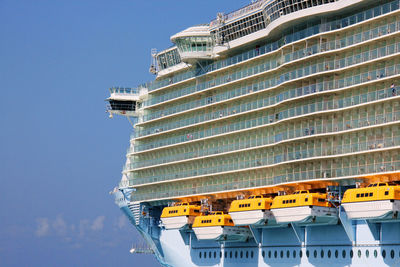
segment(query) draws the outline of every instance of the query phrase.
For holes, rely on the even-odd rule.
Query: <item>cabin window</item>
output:
[[[238,256],[238,252],[236,251],[235,251],[235,258],[239,257]]]
[[[257,206],[261,206],[261,202],[257,204],[259,205]]]
[[[389,191],[385,191],[385,195],[389,195]]]
[[[286,201],[284,200],[283,199],[282,204],[286,204]]]
[[[373,193],[371,191],[369,194],[369,197],[372,197],[373,195]]]
[[[243,258],[243,251],[241,251],[240,254],[240,258]]]
[[[360,197],[364,197],[364,193],[361,193]]]
[[[221,222],[221,219],[218,219],[218,222]]]
[[[385,249],[383,250],[382,251],[382,257],[385,258],[386,257],[386,253]]]
[[[229,222],[232,223],[233,223],[232,219],[229,219]]]
[[[338,258],[339,252],[338,254],[338,250],[335,250],[335,258]]]
[[[319,198],[318,201],[321,202],[325,202],[325,199],[323,199]]]
[[[225,250],[224,255],[224,257],[227,258],[227,252]]]
[[[308,202],[308,198],[305,198],[305,202]]]
[[[342,250],[342,257],[345,258],[346,258],[346,251],[344,250]]]
[[[204,258],[207,258],[207,254],[208,253],[204,252]]]
[[[261,198],[261,196],[256,196],[256,198]]]
[[[230,258],[232,258],[232,251],[230,251]]]
[[[184,212],[186,212],[186,209],[184,209]]]
[[[296,200],[294,198],[293,203],[296,203]]]
[[[359,198],[360,196],[360,194],[357,194],[356,197]]]
[[[247,250],[246,253],[246,258],[248,258],[249,254]],[[265,252],[263,250],[263,257],[265,257]]]
[[[369,250],[367,249],[365,253],[367,258],[369,257]]]
[[[195,209],[194,211],[195,213],[199,213],[200,211]]]

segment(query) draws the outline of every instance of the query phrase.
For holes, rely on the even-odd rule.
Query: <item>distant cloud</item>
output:
[[[67,228],[68,228],[67,224],[64,220],[61,215],[58,215],[54,222],[52,224],[53,229],[55,230],[58,235],[65,236],[67,233]]]
[[[100,215],[92,219],[84,218],[71,223],[65,220],[63,216],[59,214],[55,218],[41,217],[36,219],[37,224],[33,234],[40,238],[46,236],[58,237],[63,242],[74,248],[78,249],[86,245],[87,242],[99,242],[99,245],[106,247],[112,247],[116,246],[121,242],[121,238],[116,236],[114,231],[120,231],[127,228],[128,222],[127,218],[123,215],[107,220],[107,216]],[[106,229],[113,230],[108,232],[107,233]]]
[[[37,227],[35,231],[36,236],[41,237],[45,236],[49,233],[50,227],[49,223],[47,218],[38,218],[36,219],[37,225]]]
[[[104,224],[105,216],[97,216],[99,217],[95,218],[91,226],[91,230],[96,231],[102,230],[104,226]]]
[[[120,215],[122,216],[119,216],[116,223],[116,227],[119,229],[123,229],[127,224],[127,219],[125,215]]]

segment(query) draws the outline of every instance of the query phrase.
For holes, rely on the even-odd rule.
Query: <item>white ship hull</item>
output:
[[[175,217],[171,217],[161,218],[161,220],[163,224],[167,230],[172,229],[179,229],[184,227],[189,224],[193,224],[193,223],[195,216],[177,216]]]
[[[211,226],[207,227],[199,227],[193,228],[195,234],[198,240],[202,240],[233,241],[243,241],[247,240],[250,236],[250,231],[246,228],[242,228],[231,226]]]
[[[271,211],[267,210],[268,211],[262,210],[253,210],[251,211],[246,211],[230,212],[229,214],[234,222],[235,225],[239,226],[250,225],[254,225],[263,224],[267,220],[273,219],[273,216]]]
[[[379,201],[358,202],[350,203],[341,203],[346,212],[349,219],[374,219],[381,218],[396,212],[400,211],[400,201],[398,200],[390,201],[392,200],[383,200]]]
[[[278,224],[279,223],[300,223],[305,222],[309,220],[314,220],[318,217],[333,217],[333,218],[337,217],[337,212],[335,208],[315,206],[303,206],[299,207],[293,207],[285,208],[271,209],[272,212]]]

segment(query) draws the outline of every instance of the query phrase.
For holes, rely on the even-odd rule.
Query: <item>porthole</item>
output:
[[[328,258],[331,258],[331,251],[329,249],[327,254],[328,256]]]
[[[238,256],[238,252],[236,251],[235,251],[235,258],[239,257]]]
[[[392,249],[390,253],[392,260],[395,256],[395,253],[393,249]]]
[[[353,250],[350,250],[350,258],[353,258],[354,254]]]
[[[346,251],[344,250],[342,250],[342,257],[345,258],[346,258]]]
[[[316,249],[315,251],[314,249],[314,258],[317,258],[317,254],[318,254]]]
[[[302,258],[303,257],[303,253],[301,249],[299,252],[299,257]]]
[[[272,252],[270,251],[268,251],[268,258],[271,258]]]
[[[291,251],[287,250],[286,257],[289,258],[290,258],[290,252]]]
[[[283,258],[284,254],[284,253],[281,249],[280,253],[280,257]]]
[[[262,257],[265,258],[265,251],[262,251]]]
[[[202,254],[203,253],[199,252],[199,258],[202,258]]]
[[[207,258],[207,252],[204,252],[204,258]]]
[[[385,249],[383,250],[382,251],[382,257],[385,258],[386,257],[386,253]]]
[[[339,254],[337,249],[336,251],[335,249],[335,258],[338,258],[338,254]]]
[[[216,258],[217,254],[214,250],[214,258]]]
[[[254,256],[254,252],[252,251],[251,251],[251,258],[255,257]]]
[[[224,255],[224,257],[227,258],[227,252],[225,250]]]
[[[277,258],[277,251],[274,251],[274,258]]]
[[[293,258],[296,258],[296,252],[297,251],[293,250]]]
[[[374,250],[374,257],[377,258],[378,254],[377,250]]]
[[[247,250],[246,253],[246,258],[248,258],[249,254]],[[264,252],[263,253],[264,255]]]
[[[243,251],[241,251],[240,254],[240,258],[243,258]]]
[[[320,254],[321,258],[324,258],[324,250],[321,250]]]
[[[358,257],[361,258],[361,250],[358,250]]]
[[[210,250],[209,254],[209,258],[213,257],[212,256],[212,252]]]
[[[308,249],[306,252],[307,259],[308,257],[309,259],[309,254],[310,254]]]
[[[367,249],[365,253],[366,254],[366,258],[370,257],[369,256],[369,250]]]

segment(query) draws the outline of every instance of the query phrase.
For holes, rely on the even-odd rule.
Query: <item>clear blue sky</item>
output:
[[[128,253],[131,245],[138,238],[138,234],[114,204],[113,199],[108,193],[119,181],[121,168],[125,161],[124,155],[129,143],[130,127],[127,120],[115,117],[111,120],[106,116],[104,99],[108,96],[108,88],[114,85],[132,87],[153,78],[148,72],[151,48],[164,49],[170,46],[169,37],[179,31],[196,24],[208,22],[220,11],[231,11],[250,2],[243,0],[196,1],[80,0],[0,0],[0,86],[2,95],[0,109],[0,175],[1,181],[0,204],[0,266],[159,266],[152,256],[134,256]]]

